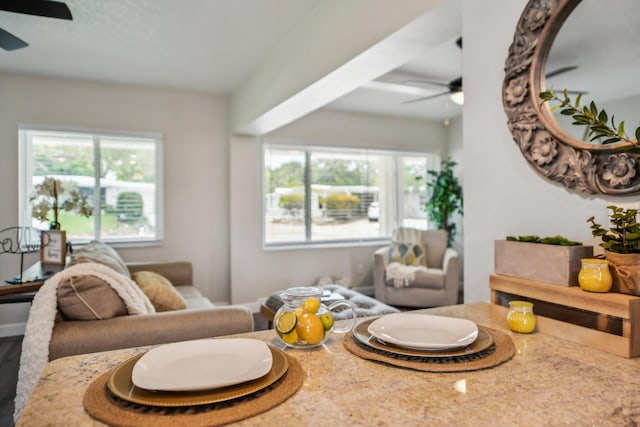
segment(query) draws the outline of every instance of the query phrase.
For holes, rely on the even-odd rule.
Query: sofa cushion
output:
[[[414,266],[420,266],[427,267],[425,245],[422,243],[394,242],[391,249],[390,256],[390,262],[397,262],[405,265]]]
[[[118,316],[127,315],[128,311],[124,302],[113,288],[108,283],[97,277],[89,275],[83,275],[81,276],[74,276],[60,283],[57,290],[58,305],[58,309],[68,320],[87,320],[106,319]]]
[[[186,309],[187,305],[185,300],[168,279],[157,273],[150,271],[140,271],[132,273],[132,278],[147,296],[155,308],[157,312],[169,311]]]
[[[124,275],[129,278],[131,278],[129,271],[124,262],[114,249],[102,242],[97,241],[93,241],[85,246],[74,250],[73,254],[71,256],[71,265],[90,262],[106,265],[115,271]]]

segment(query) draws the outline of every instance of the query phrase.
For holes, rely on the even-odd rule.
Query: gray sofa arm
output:
[[[226,306],[200,310],[186,310],[163,312],[150,315],[141,315],[119,316],[111,319],[93,320],[64,321],[55,323],[49,347],[49,360],[77,354],[81,354],[126,348],[205,338],[253,331],[253,314],[248,308],[239,306]]]
[[[446,295],[444,300],[446,305],[453,305],[457,303],[460,284],[460,258],[458,253],[454,248],[448,247],[445,252],[443,262],[443,271],[446,277],[445,290]]]
[[[388,263],[391,246],[386,246],[375,251],[374,256],[374,269],[373,273],[374,279],[374,294],[377,300],[384,302],[386,298],[385,294],[386,290],[385,279],[385,271]]]
[[[137,262],[125,263],[130,273],[133,273],[139,271],[153,271],[165,277],[175,286],[189,286],[193,285],[193,270],[192,263],[187,261],[169,261],[165,262]]]
[[[446,275],[450,268],[459,268],[459,256],[458,252],[454,249],[449,246],[445,251],[443,261],[443,266],[442,268]]]

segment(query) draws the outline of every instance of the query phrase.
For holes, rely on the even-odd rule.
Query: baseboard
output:
[[[6,337],[24,335],[26,328],[26,321],[21,323],[4,324],[0,325],[0,337]]]

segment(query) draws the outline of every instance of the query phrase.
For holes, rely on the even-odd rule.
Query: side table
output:
[[[22,273],[23,278],[35,277],[36,278],[42,278],[42,280],[35,280],[18,284],[8,284],[4,283],[0,284],[0,304],[23,302],[31,302],[35,294],[44,283],[44,281],[58,272],[64,269],[64,265],[53,265],[43,264],[37,262]]]

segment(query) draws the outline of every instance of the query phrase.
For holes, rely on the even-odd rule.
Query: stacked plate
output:
[[[430,357],[447,357],[477,353],[485,350],[493,344],[493,336],[470,320],[414,313],[396,313],[360,323],[354,330],[355,339],[371,348],[400,355]]]
[[[238,338],[236,339],[207,339],[168,344],[157,347],[144,354],[128,360],[114,370],[107,383],[109,390],[116,396],[127,401],[144,405],[163,406],[187,406],[208,404],[229,400],[248,395],[268,387],[282,377],[288,369],[288,361],[283,352],[259,340]]]

